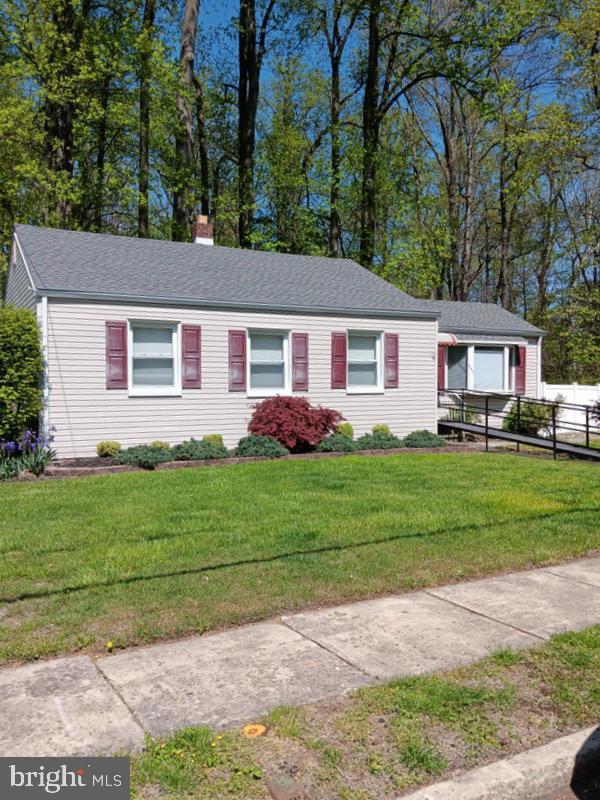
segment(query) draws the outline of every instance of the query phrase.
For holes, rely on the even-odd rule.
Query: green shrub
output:
[[[346,422],[342,422],[336,426],[335,430],[335,434],[338,434],[346,437],[353,440],[354,435],[354,431],[353,427],[350,423]]]
[[[155,440],[150,443],[151,447],[164,450],[171,450],[171,445],[167,442],[163,440]]]
[[[173,448],[172,455],[174,459],[179,461],[190,460],[221,459],[229,457],[229,452],[221,443],[209,441],[205,438],[202,441],[193,438],[177,445]]]
[[[422,429],[424,430],[417,430],[407,435],[404,439],[404,446],[410,448],[432,448],[446,446],[447,442],[440,436],[430,431]]]
[[[239,440],[238,445],[235,451],[235,455],[241,457],[264,456],[271,458],[278,458],[288,454],[289,450],[271,437],[263,435],[251,434]]]
[[[38,415],[42,408],[42,383],[44,375],[42,351],[38,326],[35,314],[29,310],[7,306],[0,308],[0,438],[17,438],[28,426],[35,427]]]
[[[376,435],[379,434],[391,435],[391,430],[387,424],[375,424],[372,429],[372,433]]]
[[[173,459],[171,451],[167,451],[162,448],[153,447],[150,445],[137,445],[117,452],[115,456],[115,461],[119,464],[126,464],[139,467],[144,469],[153,470],[159,464]]]
[[[96,451],[98,456],[103,457],[114,457],[121,449],[121,445],[118,441],[112,440],[105,440],[98,443],[96,447]]]
[[[219,446],[224,446],[223,437],[221,434],[208,434],[203,437],[202,441],[212,444],[221,445]]]
[[[502,426],[504,430],[514,432],[519,432],[526,435],[535,436],[542,432],[550,432],[552,425],[552,407],[549,405],[544,405],[528,401],[520,403],[520,417],[517,421],[518,411],[518,404],[514,402],[506,417],[503,420]],[[557,419],[559,415],[559,409],[557,406]]]
[[[317,452],[355,452],[358,448],[358,444],[350,437],[341,433],[335,433],[330,436],[321,442],[316,448]]]
[[[367,433],[360,437],[357,441],[358,446],[360,450],[394,449],[403,447],[403,441],[391,433],[380,432],[376,433]]]

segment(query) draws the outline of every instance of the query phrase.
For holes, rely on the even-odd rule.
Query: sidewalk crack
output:
[[[309,636],[305,633],[295,628],[284,618],[280,618],[280,623],[304,639],[316,645],[323,650],[351,668],[361,673],[370,680],[379,682],[382,680],[378,677],[373,675],[358,665],[327,647],[319,641]]]
[[[547,641],[548,637],[537,634],[531,631],[506,622],[473,609],[460,603],[438,595],[431,590],[422,590],[427,594],[432,597],[460,609],[465,610],[475,615],[487,620],[506,627],[528,636],[539,640],[540,641]]]
[[[144,726],[134,710],[125,699],[119,689],[113,684],[105,673],[99,667],[96,659],[90,659],[99,675],[108,686],[110,689],[118,698],[128,711],[134,722],[140,729],[143,735],[146,733]]]

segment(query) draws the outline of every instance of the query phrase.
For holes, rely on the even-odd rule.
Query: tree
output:
[[[138,208],[138,221],[137,236],[142,237],[147,237],[149,233],[149,185],[150,165],[149,161],[150,143],[150,74],[153,30],[156,12],[156,0],[144,0],[142,26],[139,41],[139,134],[138,189],[139,193]]]

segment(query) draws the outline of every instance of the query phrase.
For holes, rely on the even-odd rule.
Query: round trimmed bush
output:
[[[209,434],[204,436],[202,440],[204,442],[211,444],[219,445],[223,447],[224,446],[223,435],[216,433],[214,434]]]
[[[170,450],[171,448],[170,444],[168,442],[161,440],[155,440],[150,443],[150,446],[156,448],[166,450]]]
[[[98,443],[96,447],[96,451],[98,456],[103,457],[114,457],[121,449],[121,445],[118,441],[112,440],[105,440]]]
[[[262,456],[270,458],[278,458],[283,456],[289,454],[289,450],[282,445],[276,440],[269,436],[255,434],[251,434],[239,440],[238,445],[235,451],[235,455],[239,457],[253,457]]]
[[[403,440],[390,433],[378,432],[380,433],[367,433],[360,437],[357,441],[358,446],[360,450],[396,449],[403,447]]]
[[[375,424],[372,429],[372,433],[376,435],[380,434],[391,435],[391,430],[387,424]]]
[[[433,448],[446,446],[447,442],[440,436],[427,430],[417,430],[407,435],[404,440],[404,446],[410,448]]]
[[[191,460],[221,459],[229,457],[230,453],[223,445],[213,441],[207,441],[206,438],[201,441],[191,438],[191,439],[175,446],[172,451],[173,459],[182,461]]]
[[[42,400],[43,360],[39,329],[35,313],[27,309],[4,306],[0,308],[0,438],[15,439],[29,426],[36,428],[38,414],[42,408]]]
[[[342,435],[351,439],[355,438],[354,437],[354,430],[352,425],[348,422],[342,422],[336,426],[334,433]]]
[[[341,433],[335,433],[321,442],[316,448],[317,452],[355,452],[358,448],[358,444],[350,437]]]

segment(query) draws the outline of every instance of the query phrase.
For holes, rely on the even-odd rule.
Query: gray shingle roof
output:
[[[159,302],[180,302],[195,304],[277,310],[298,310],[400,316],[437,316],[436,312],[381,279],[351,260],[284,254],[108,235],[17,225],[15,230],[31,272],[35,288],[41,293]]]
[[[452,333],[469,332],[530,335],[542,335],[543,331],[508,311],[500,306],[490,303],[447,301],[422,301],[425,307],[429,307],[440,314],[439,323],[440,331]]]

